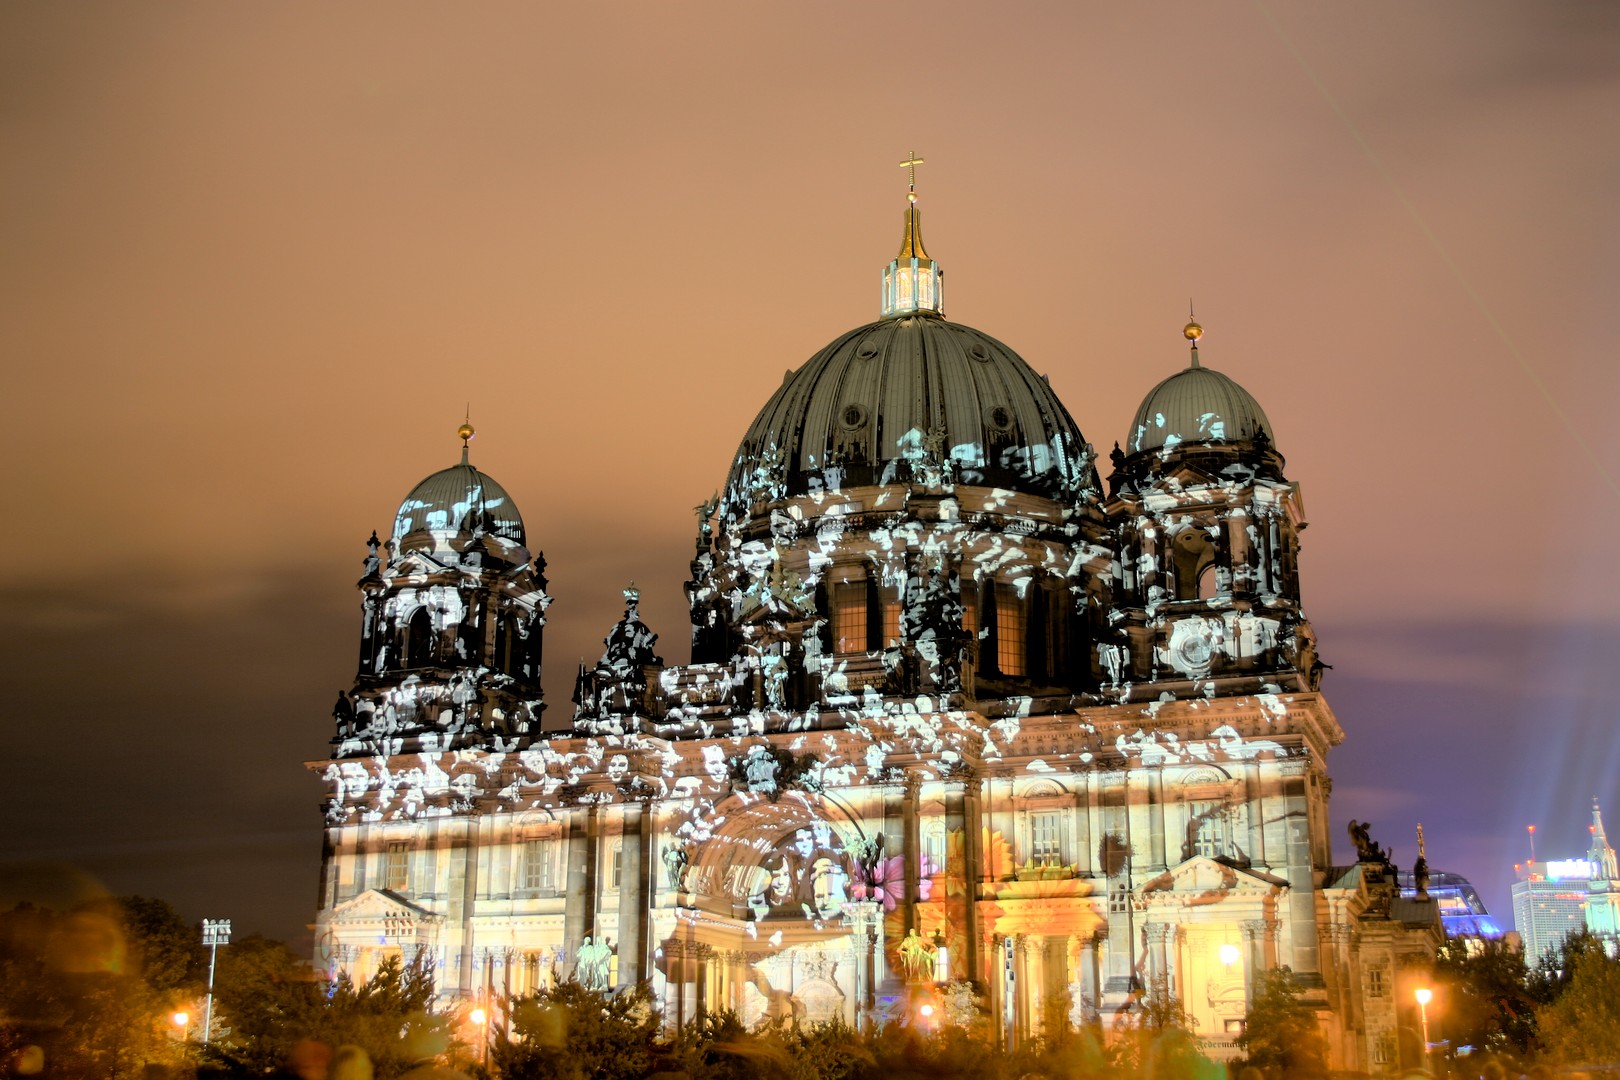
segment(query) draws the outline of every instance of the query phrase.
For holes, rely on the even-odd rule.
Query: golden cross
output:
[[[924,160],[916,156],[915,151],[911,151],[909,159],[900,163],[901,167],[908,167],[909,179],[908,191],[913,197],[915,193],[915,172],[916,166],[924,163]]]

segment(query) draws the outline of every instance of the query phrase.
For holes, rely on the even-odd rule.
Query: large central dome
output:
[[[788,377],[754,420],[741,444],[726,487],[727,509],[744,511],[757,502],[819,490],[912,480],[918,465],[944,466],[953,482],[1008,489],[1055,499],[1066,499],[1093,482],[1090,451],[1078,427],[1044,379],[1006,345],[984,333],[931,313],[879,320],[841,335]]]

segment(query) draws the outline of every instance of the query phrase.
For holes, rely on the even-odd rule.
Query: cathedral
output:
[[[883,272],[880,318],[842,334],[790,374],[747,426],[721,493],[700,509],[689,570],[690,661],[666,663],[630,589],[598,663],[570,672],[571,701],[543,695],[542,643],[550,605],[544,563],[507,491],[471,463],[464,425],[460,461],[422,480],[402,501],[388,538],[367,545],[356,682],[337,702],[330,759],[310,764],[327,786],[317,930],[319,965],[363,980],[388,955],[429,959],[449,1000],[491,1004],[570,978],[606,991],[648,982],[671,1026],[729,1009],[751,1024],[937,1022],[976,1013],[1007,1047],[1077,1023],[1119,1024],[1151,993],[1173,994],[1212,1056],[1231,1057],[1262,973],[1284,966],[1322,1023],[1337,1067],[1383,1072],[1412,1061],[1413,994],[1442,931],[1432,901],[1402,896],[1384,850],[1353,822],[1354,858],[1336,866],[1330,849],[1328,752],[1344,735],[1320,688],[1324,666],[1300,602],[1302,502],[1268,417],[1248,390],[1200,360],[1198,322],[1184,327],[1190,356],[1147,393],[1105,462],[1043,377],[997,338],[944,317],[943,273],[925,249],[913,181],[898,254]]]

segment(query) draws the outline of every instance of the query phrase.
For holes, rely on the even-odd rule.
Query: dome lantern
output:
[[[884,271],[881,315],[884,319],[923,313],[943,314],[943,275],[936,262],[929,258],[923,245],[915,185],[915,168],[924,161],[913,153],[901,165],[909,170],[908,201],[900,250]]]

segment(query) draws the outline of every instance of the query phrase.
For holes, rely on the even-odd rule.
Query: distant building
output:
[[[1442,871],[1433,871],[1429,878],[1426,891],[1429,898],[1437,903],[1441,919],[1448,937],[1467,937],[1497,939],[1504,937],[1504,930],[1488,911],[1474,886],[1462,876]],[[1399,875],[1401,897],[1415,900],[1418,892],[1412,873],[1408,871]]]
[[[321,967],[364,979],[389,957],[425,958],[452,999],[493,1003],[568,978],[605,990],[648,982],[672,1025],[729,1009],[751,1024],[903,1019],[947,981],[971,981],[1004,1045],[1127,1014],[1155,986],[1176,994],[1210,1051],[1229,1057],[1261,975],[1284,965],[1323,1024],[1339,1068],[1386,1071],[1401,1066],[1397,1033],[1417,1023],[1411,989],[1442,936],[1435,903],[1400,899],[1386,852],[1353,822],[1354,863],[1333,861],[1326,756],[1344,735],[1319,686],[1323,669],[1300,597],[1301,498],[1256,399],[1198,358],[1199,324],[1186,325],[1187,364],[1152,387],[1099,475],[1098,456],[1045,378],[997,338],[943,318],[940,271],[924,251],[917,208],[908,199],[901,252],[884,273],[881,319],[845,332],[786,378],[750,424],[720,495],[698,508],[689,582],[691,662],[665,663],[631,589],[599,663],[578,672],[570,712],[543,714],[541,639],[551,603],[542,560],[507,492],[463,456],[410,491],[386,540],[373,536],[365,562],[358,674],[336,705],[331,760],[311,763],[326,779],[325,846],[316,928]],[[718,374],[698,370],[675,426],[748,423],[704,410],[703,382]],[[722,340],[717,347],[771,357],[770,342]],[[645,529],[630,497],[621,521],[597,528]],[[629,487],[659,482],[654,461]],[[792,263],[764,264],[791,282]]]
[[[1612,955],[1620,945],[1620,875],[1615,852],[1607,840],[1598,803],[1593,800],[1590,848],[1585,859],[1525,863],[1512,889],[1515,924],[1523,939],[1526,959],[1533,965],[1539,958],[1554,951],[1568,934],[1585,929],[1603,939]]]

